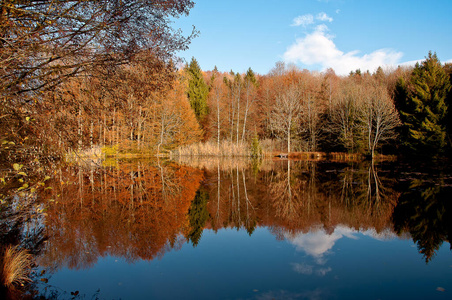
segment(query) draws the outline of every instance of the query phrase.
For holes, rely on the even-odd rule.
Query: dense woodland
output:
[[[380,67],[373,73],[358,70],[351,72],[349,76],[337,76],[332,69],[320,73],[301,70],[294,66],[287,66],[283,63],[278,63],[267,75],[255,75],[251,68],[244,74],[232,73],[220,73],[216,70],[203,73],[204,82],[200,79],[192,80],[198,84],[189,87],[189,99],[196,112],[204,133],[203,140],[217,142],[226,141],[249,144],[253,137],[257,137],[265,145],[269,144],[269,140],[285,142],[270,148],[279,151],[339,152],[362,153],[372,157],[385,146],[385,153],[399,154],[408,152],[432,157],[445,155],[450,147],[449,117],[447,108],[450,101],[451,65],[442,65],[435,54],[429,53],[424,61],[412,68],[400,67],[390,70],[384,70]],[[199,68],[194,58],[186,68],[192,73]]]
[[[397,234],[411,233],[428,261],[444,240],[450,240],[450,226],[446,221],[446,191],[438,186],[417,189],[416,182],[412,183],[412,194],[399,195],[393,184],[384,184],[370,161],[366,172],[357,174],[353,168],[335,177],[336,186],[325,186],[314,164],[293,168],[290,161],[278,170],[261,170],[262,160],[254,160],[254,179],[239,157],[295,152],[339,152],[363,155],[372,159],[380,153],[440,160],[450,156],[452,145],[452,64],[442,65],[433,51],[417,66],[370,70],[355,70],[347,76],[337,76],[332,69],[315,72],[278,62],[268,74],[257,74],[250,68],[244,73],[234,71],[202,70],[195,58],[183,64],[175,54],[186,49],[198,33],[195,29],[188,37],[171,27],[173,19],[188,14],[195,2],[187,0],[30,1],[2,0],[0,4],[0,241],[2,245],[17,245],[35,254],[44,247],[45,233],[53,236],[53,243],[46,244],[50,254],[43,262],[47,266],[66,264],[72,267],[85,267],[107,252],[133,260],[137,258],[151,259],[183,243],[181,236],[197,245],[204,228],[218,229],[224,227],[244,228],[251,234],[256,226],[268,226],[277,236],[305,231],[313,224],[325,224],[326,231],[341,223],[357,228],[386,229],[393,221]],[[159,161],[144,165],[117,167],[118,160],[97,160],[98,156],[114,158],[131,153],[137,156],[177,156],[180,161],[184,155],[237,156],[228,163],[237,165],[225,170],[205,168],[205,173],[192,167],[167,165]],[[75,239],[76,231],[90,233],[97,240],[92,244]],[[93,257],[75,257],[87,251],[78,248],[89,245]],[[122,242],[117,248],[107,249],[113,236]],[[430,214],[441,217],[440,223],[430,224]],[[425,225],[426,238],[419,230],[418,223]],[[86,161],[95,163],[93,167],[82,167]],[[39,203],[50,196],[49,203]],[[208,177],[212,182],[204,184]]]
[[[172,18],[187,14],[193,5],[192,1],[126,1],[67,1],[51,1],[3,1],[1,18],[1,51],[0,162],[9,172],[25,168],[31,171],[63,158],[70,152],[80,154],[91,150],[111,154],[123,153],[162,154],[200,141],[212,146],[215,151],[200,153],[222,155],[220,145],[227,144],[241,145],[238,155],[260,155],[260,151],[248,152],[251,144],[265,152],[281,151],[338,152],[361,153],[374,157],[375,153],[393,154],[410,153],[438,157],[446,155],[451,145],[450,133],[451,65],[442,65],[434,53],[429,53],[425,60],[412,68],[378,69],[373,73],[357,70],[346,76],[338,76],[330,69],[323,72],[313,72],[279,63],[267,74],[255,74],[251,68],[244,74],[234,72],[202,71],[195,58],[183,67],[177,60],[176,52],[185,49],[197,32],[186,38],[170,27]]]
[[[218,70],[202,72],[195,58],[183,68],[176,70],[171,63],[164,63],[149,51],[142,51],[130,63],[99,73],[73,77],[47,91],[41,91],[40,99],[24,105],[20,111],[21,120],[16,119],[18,128],[11,126],[10,114],[4,114],[4,132],[2,159],[14,163],[22,151],[56,157],[72,151],[101,150],[108,154],[123,152],[159,154],[201,141],[211,145],[214,149],[225,143],[240,145],[247,150],[256,138],[265,151],[349,152],[367,154],[372,157],[378,152],[389,154],[411,153],[436,157],[446,155],[450,147],[448,103],[451,97],[450,87],[451,65],[442,66],[435,55],[430,53],[424,62],[412,68],[399,68],[385,72],[381,67],[373,74],[356,71],[345,77],[336,76],[332,69],[322,73],[303,70],[279,62],[269,74],[259,76],[250,69],[244,74],[230,72],[221,74]],[[206,155],[222,155],[221,151],[204,151]],[[239,151],[238,155],[249,155],[247,151]]]
[[[187,37],[170,27],[172,19],[187,14],[194,3],[190,1],[57,1],[12,1],[2,1],[0,19],[0,93],[0,172],[2,201],[7,200],[17,191],[33,193],[43,182],[56,162],[90,153],[102,153],[108,156],[123,153],[137,153],[141,155],[184,154],[224,155],[224,145],[233,145],[233,154],[259,156],[263,153],[284,152],[343,152],[364,154],[372,158],[378,153],[404,155],[410,154],[436,158],[447,157],[451,148],[452,117],[451,64],[442,65],[435,54],[430,52],[424,60],[413,67],[379,68],[374,72],[355,70],[347,76],[338,76],[330,69],[323,72],[312,72],[279,62],[268,74],[255,74],[250,67],[245,73],[210,71],[202,71],[195,58],[185,65],[177,61],[176,53],[187,48],[196,31]],[[205,146],[202,151],[191,151],[190,146],[201,142]]]
[[[95,146],[109,145],[111,149],[140,149],[146,147],[158,152],[164,141],[166,147],[169,143],[182,144],[196,140],[201,133],[185,96],[185,82],[179,78],[174,66],[177,60],[175,52],[186,49],[192,38],[197,35],[196,29],[187,37],[171,27],[172,19],[188,14],[194,3],[188,0],[146,1],[74,1],[70,0],[26,1],[5,0],[0,3],[0,175],[1,182],[0,195],[2,201],[9,201],[16,191],[33,193],[50,173],[54,163],[62,160],[70,152],[78,154]],[[174,133],[173,127],[191,129],[191,134]],[[162,127],[172,132],[170,143],[164,132],[157,129]]]

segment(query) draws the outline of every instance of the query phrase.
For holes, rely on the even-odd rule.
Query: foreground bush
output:
[[[30,272],[32,264],[32,256],[27,250],[21,249],[17,246],[11,246],[4,247],[1,251],[0,272],[1,272],[0,276],[1,284],[5,287],[10,288],[14,286],[24,285],[25,283],[33,281],[29,277]]]

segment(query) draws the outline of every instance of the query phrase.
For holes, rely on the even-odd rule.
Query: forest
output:
[[[347,76],[338,76],[333,69],[312,72],[280,61],[266,74],[256,74],[251,67],[245,72],[218,70],[202,70],[195,57],[185,63],[177,57],[199,33],[195,28],[187,37],[172,27],[173,20],[189,13],[195,2],[188,0],[108,0],[58,0],[29,1],[3,0],[0,6],[0,245],[20,245],[31,252],[44,247],[43,220],[47,216],[48,230],[66,243],[74,232],[59,232],[61,222],[83,227],[78,217],[84,214],[90,219],[100,218],[124,238],[125,249],[106,249],[108,237],[99,233],[99,253],[131,250],[129,259],[143,258],[150,259],[162,254],[167,246],[177,247],[179,232],[196,246],[204,228],[243,227],[251,234],[257,224],[263,224],[277,231],[297,232],[325,217],[326,201],[331,195],[317,190],[315,167],[307,166],[312,178],[304,178],[302,170],[291,177],[291,162],[277,173],[268,171],[260,180],[263,184],[246,188],[245,168],[234,167],[223,175],[224,189],[237,191],[237,195],[221,190],[219,167],[215,189],[202,188],[203,172],[212,172],[184,166],[164,167],[167,162],[160,164],[161,157],[181,160],[201,156],[234,158],[234,163],[241,163],[243,158],[282,155],[291,157],[307,153],[318,157],[336,152],[369,161],[369,175],[362,182],[378,181],[372,160],[385,156],[408,158],[414,160],[447,160],[452,150],[452,64],[442,64],[433,50],[416,66],[380,67],[376,70],[354,70]],[[397,226],[399,234],[411,230],[410,218],[396,209],[395,191],[390,190],[391,199],[369,216],[365,212],[370,201],[350,204],[352,213],[337,205],[329,224],[333,226],[344,220],[385,229],[394,211],[401,221]],[[122,157],[155,158],[156,162],[125,173],[114,167]],[[306,214],[307,208],[301,205],[300,198],[315,198],[320,203],[309,224],[302,224],[308,217],[291,229],[289,223]],[[267,186],[277,202],[267,197],[259,205],[250,192]],[[251,213],[251,207],[263,205],[279,220]],[[62,261],[68,248],[56,243],[49,246]],[[139,239],[152,241],[152,245],[130,245],[129,232]],[[40,199],[48,196],[53,205],[45,214]],[[442,212],[444,191],[432,189],[432,195],[441,195],[437,210]],[[219,201],[222,193],[238,202],[237,206]],[[406,198],[417,196],[424,205],[423,199],[413,192],[400,202],[415,212]],[[127,228],[115,228],[119,220],[130,221]],[[441,239],[425,251],[428,259]],[[372,189],[365,190],[342,189],[361,195]],[[88,161],[97,167],[83,169],[82,165]],[[9,286],[4,281],[5,275],[0,271],[1,286]],[[259,169],[262,162],[258,159],[253,166]],[[68,265],[78,266],[76,257]],[[354,181],[339,178],[351,186]],[[353,170],[342,175],[354,177]],[[57,197],[66,198],[57,206]],[[36,226],[24,226],[31,220]],[[161,228],[167,236],[158,236]],[[109,211],[112,205],[121,209]],[[302,189],[307,194],[295,194]],[[379,217],[383,223],[375,225]]]
[[[198,34],[196,28],[188,37],[171,27],[173,19],[188,14],[194,1],[57,1],[11,1],[2,1],[0,36],[0,78],[1,102],[0,111],[0,199],[7,207],[15,195],[33,198],[36,190],[46,188],[46,182],[60,163],[70,163],[81,159],[128,155],[152,157],[159,156],[251,156],[256,157],[298,153],[346,153],[372,159],[378,155],[421,156],[437,160],[450,156],[452,125],[451,96],[452,64],[441,64],[434,52],[428,53],[424,60],[412,67],[379,68],[373,72],[356,70],[345,76],[337,76],[332,69],[320,72],[304,70],[278,61],[268,74],[257,74],[250,68],[244,73],[201,69],[196,59],[183,63],[177,56],[178,51],[183,51]]]
[[[212,144],[210,153],[224,155],[221,145],[226,142],[250,148],[247,154],[258,155],[256,147],[265,153],[284,152],[338,152],[362,154],[372,158],[378,153],[400,155],[408,153],[435,158],[445,157],[450,149],[450,116],[447,109],[451,99],[451,64],[442,65],[435,54],[430,52],[424,60],[413,67],[379,68],[373,73],[358,70],[350,72],[349,76],[337,76],[332,68],[322,72],[308,71],[280,62],[266,75],[255,74],[251,68],[244,74],[231,72],[222,74],[216,70],[201,72],[195,58],[182,71],[189,74],[188,98],[203,132],[202,141]],[[188,150],[180,153],[210,154],[208,150],[197,148],[193,151]]]
[[[451,114],[450,109],[452,68],[450,64],[442,65],[435,53],[430,52],[424,60],[413,67],[379,68],[373,72],[357,70],[350,72],[349,76],[337,76],[332,68],[322,72],[308,71],[279,61],[268,74],[256,74],[250,67],[245,73],[202,70],[195,58],[184,65],[176,56],[177,51],[185,50],[198,33],[195,29],[189,37],[170,27],[171,19],[187,14],[194,3],[190,1],[128,1],[127,5],[119,1],[67,1],[58,1],[58,7],[51,1],[7,1],[2,5],[1,24],[1,50],[0,163],[2,167],[1,181],[6,181],[19,172],[35,171],[57,161],[85,155],[116,155],[127,153],[142,155],[209,155],[250,156],[271,155],[276,152],[338,152],[362,154],[372,158],[377,154],[415,154],[436,158],[447,157],[451,147]]]

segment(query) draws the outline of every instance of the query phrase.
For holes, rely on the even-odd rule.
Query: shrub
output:
[[[3,286],[9,288],[16,285],[22,285],[28,282],[32,281],[29,277],[30,272],[32,264],[32,256],[27,250],[21,249],[17,246],[10,245],[2,249],[1,262],[0,267],[1,275],[0,279]]]

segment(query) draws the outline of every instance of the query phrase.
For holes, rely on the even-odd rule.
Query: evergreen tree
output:
[[[250,68],[249,68],[246,73],[245,78],[244,77],[245,82],[248,82],[256,86],[257,85],[257,81],[254,71]]]
[[[203,75],[197,60],[193,57],[190,63],[186,69],[189,77],[188,84],[188,92],[187,92],[190,104],[195,113],[198,122],[202,123],[208,113],[207,98],[209,92],[209,88],[204,80]]]
[[[403,124],[397,130],[399,134],[403,141],[402,144],[403,147],[407,147],[407,138],[409,135],[409,126],[405,125],[408,123],[408,116],[409,116],[406,112],[415,110],[415,107],[412,101],[408,102],[407,100],[409,96],[408,87],[408,83],[404,78],[400,77],[397,81],[395,86],[394,95],[394,101],[396,108],[399,112],[400,119]]]
[[[446,120],[446,128],[447,132],[448,150],[452,152],[452,99],[452,63],[446,63],[444,66],[445,71],[448,76],[449,80],[449,84],[451,85],[451,88],[450,88],[446,98],[446,104],[448,108]]]
[[[412,73],[409,88],[401,80],[397,86],[398,90],[396,96],[403,124],[402,132],[406,134],[404,144],[416,152],[425,155],[434,156],[441,153],[445,149],[446,137],[446,116],[447,112],[446,97],[450,87],[449,79],[436,55],[429,52],[428,57],[421,64],[417,63]],[[403,94],[407,95],[403,100]]]

